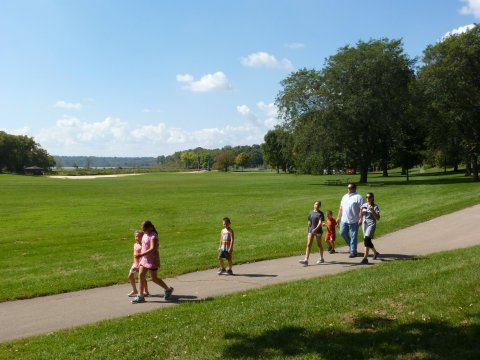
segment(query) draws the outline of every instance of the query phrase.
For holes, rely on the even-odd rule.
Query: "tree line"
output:
[[[157,164],[165,168],[184,169],[205,169],[209,170],[213,169],[227,171],[233,167],[241,169],[248,168],[258,168],[264,166],[263,152],[261,146],[256,144],[249,146],[247,145],[234,147],[230,146],[226,146],[220,149],[205,149],[200,147],[193,149],[182,151],[178,151],[171,155],[165,156],[164,155],[157,157]]]
[[[4,131],[0,131],[0,172],[5,171],[16,173],[23,173],[26,167],[37,166],[47,170],[55,165],[55,161],[53,157],[47,153],[47,151],[41,148],[39,144],[35,142],[33,138],[23,135],[14,135],[8,134]]]
[[[478,159],[480,148],[480,26],[476,25],[465,33],[449,36],[425,49],[422,59],[410,58],[404,51],[402,41],[384,38],[358,42],[355,46],[343,46],[337,53],[327,58],[321,70],[304,68],[292,73],[280,83],[282,87],[275,100],[283,123],[265,135],[265,142],[262,146],[266,162],[279,171],[293,169],[304,173],[317,174],[345,168],[358,169],[361,182],[367,182],[369,168],[380,168],[387,177],[389,168],[401,167],[408,176],[408,168],[424,163],[436,166],[453,166],[456,170],[460,164],[466,164],[466,173],[478,182]]]

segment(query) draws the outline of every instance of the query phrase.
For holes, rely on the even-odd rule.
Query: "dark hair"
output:
[[[314,203],[314,204],[316,203],[320,204],[318,205],[321,206],[321,201],[320,200],[316,200]]]
[[[372,192],[368,192],[366,195],[368,196],[369,194],[371,197],[373,201],[374,199],[374,194]]]
[[[223,221],[230,223],[228,224],[231,224],[231,222],[229,218],[230,217],[225,217],[224,216]]]
[[[350,188],[350,187],[356,189],[357,187],[355,183],[349,183],[347,187]]]
[[[147,228],[149,228],[158,235],[158,233],[156,229],[155,228],[155,227],[151,221],[147,220],[142,223],[142,229]]]

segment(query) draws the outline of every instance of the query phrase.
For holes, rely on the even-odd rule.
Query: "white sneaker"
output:
[[[308,260],[306,259],[302,259],[304,260],[299,260],[299,263],[305,265],[303,266],[308,266]]]
[[[318,259],[316,263],[319,264],[321,264],[325,262],[324,258],[322,257]]]

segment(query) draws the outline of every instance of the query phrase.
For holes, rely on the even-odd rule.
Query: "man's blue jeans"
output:
[[[349,247],[349,251],[352,253],[357,253],[357,238],[358,230],[359,226],[358,223],[345,223],[341,222],[340,231],[341,236],[342,236],[346,243]]]

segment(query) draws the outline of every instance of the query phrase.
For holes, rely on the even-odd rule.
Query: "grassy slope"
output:
[[[478,359],[480,355],[478,339],[480,335],[480,293],[478,260],[480,251],[479,246],[417,259],[391,262],[373,267],[367,267],[337,275],[289,283],[159,310],[146,314],[108,321],[40,337],[31,338],[0,345],[0,358],[31,359],[103,359],[107,358],[128,359],[136,358],[155,359],[210,359],[221,358],[254,359],[260,358],[335,359]]]
[[[2,229],[0,233],[0,301],[42,295],[111,284],[125,281],[131,259],[133,232],[145,218],[152,220],[160,232],[162,264],[161,274],[165,276],[214,267],[216,262],[216,250],[222,217],[231,216],[237,239],[235,261],[242,262],[298,254],[304,250],[306,217],[315,199],[322,199],[322,208],[337,211],[340,198],[346,191],[346,185],[328,187],[324,182],[337,176],[324,177],[245,173],[229,173],[183,174],[163,173],[130,177],[87,180],[67,180],[5,175],[0,175],[0,189]],[[385,182],[385,187],[358,186],[361,195],[373,189],[382,212],[382,218],[377,235],[391,231],[480,202],[479,184],[471,182],[460,175],[442,176],[415,176],[408,185],[402,177],[381,178],[377,175],[370,175],[369,180]]]

